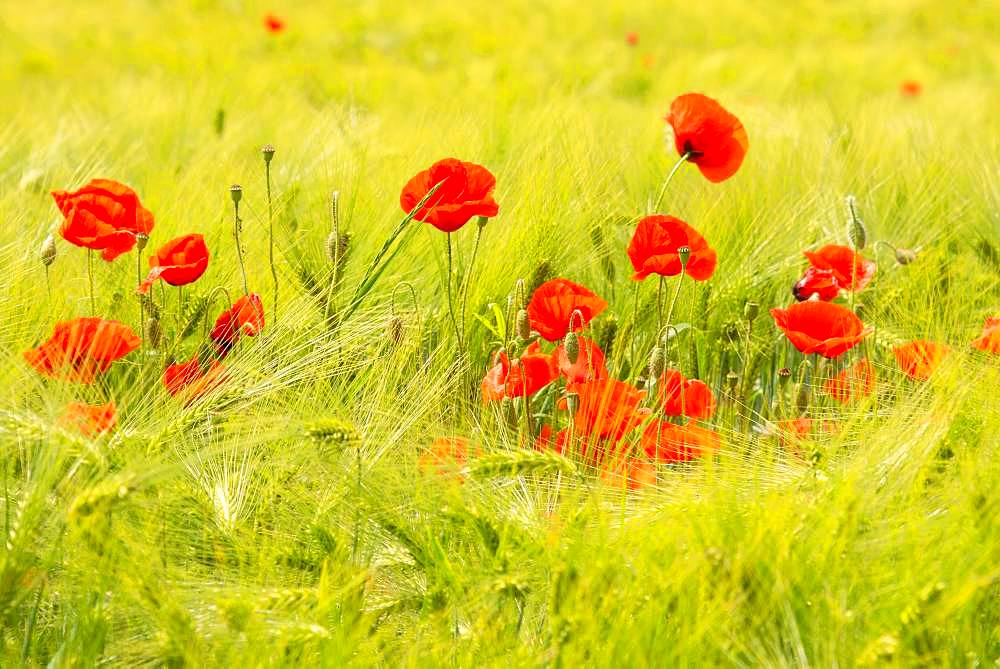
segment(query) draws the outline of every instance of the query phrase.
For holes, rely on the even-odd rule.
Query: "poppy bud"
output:
[[[847,234],[851,245],[857,250],[861,250],[865,248],[867,240],[867,231],[863,222],[857,214],[856,204],[856,200],[853,195],[849,195],[845,198],[848,209],[849,217]]]
[[[687,245],[678,247],[677,252],[681,263],[682,269],[686,269],[691,255],[691,248]]]
[[[55,240],[53,235],[49,234],[43,242],[40,251],[40,257],[42,262],[45,266],[49,266],[55,259],[57,251]]]
[[[650,375],[652,379],[657,379],[664,373],[666,365],[666,357],[664,349],[659,346],[653,348],[650,356],[649,369]]]
[[[579,339],[575,332],[569,331],[564,338],[563,344],[567,357],[571,365],[576,364],[580,354]]]
[[[142,252],[146,246],[149,238],[148,234],[142,232],[136,233],[136,247],[138,252]]]
[[[526,341],[530,338],[531,333],[530,328],[530,320],[527,311],[522,308],[516,313],[516,333],[519,340]]]
[[[388,336],[394,345],[399,345],[403,338],[405,330],[405,322],[401,316],[395,315],[390,320],[388,324]]]
[[[233,184],[229,189],[232,201],[235,203],[239,203],[242,197],[243,190],[241,186],[237,184]]]
[[[907,265],[916,260],[917,255],[914,250],[901,248],[896,250],[895,254],[895,258],[898,264],[903,265]]]
[[[579,409],[580,405],[579,395],[575,393],[570,393],[566,395],[566,403],[568,412],[572,414],[576,414]]]
[[[734,396],[735,394],[738,383],[738,374],[734,371],[731,370],[726,376],[726,380],[728,391],[731,396]]]
[[[271,144],[265,144],[261,149],[262,154],[264,160],[266,164],[270,163],[275,153],[275,147]]]
[[[153,349],[160,349],[163,343],[163,331],[158,317],[153,316],[148,319],[144,325],[144,332],[145,338],[149,345]]]
[[[744,304],[744,316],[748,322],[753,322],[759,314],[760,305],[755,302],[749,301]]]

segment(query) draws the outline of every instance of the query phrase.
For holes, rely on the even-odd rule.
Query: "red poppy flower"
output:
[[[141,293],[146,293],[154,281],[161,278],[169,284],[175,286],[187,285],[200,278],[208,266],[209,252],[201,234],[190,234],[172,240],[159,249],[155,255],[149,258],[150,271],[137,290]]]
[[[559,431],[553,435],[553,429],[551,425],[545,424],[542,427],[534,445],[536,450],[544,451],[551,450],[564,455],[569,437],[569,429],[564,429]]]
[[[978,350],[989,353],[1000,354],[1000,318],[995,317],[986,319],[983,329],[982,335],[973,341],[971,345]]]
[[[646,458],[641,456],[634,456],[626,458],[621,462],[605,470],[600,478],[611,487],[620,488],[627,486],[628,490],[636,490],[656,485],[657,479],[655,465]]]
[[[922,93],[923,87],[920,82],[913,80],[904,80],[900,86],[900,93],[905,97],[917,97]]]
[[[873,364],[867,358],[863,358],[857,362],[841,371],[834,377],[827,380],[824,386],[826,393],[841,403],[847,403],[871,395],[875,388],[876,376]]]
[[[702,381],[695,379],[686,379],[680,371],[672,369],[664,372],[660,377],[658,383],[658,395],[661,402],[663,412],[669,416],[685,416],[695,419],[708,419],[714,414],[716,407],[716,399],[711,389]]]
[[[673,127],[675,147],[679,155],[690,154],[688,161],[695,163],[706,178],[713,182],[721,182],[735,174],[742,162],[749,146],[747,134],[741,122],[713,99],[696,93],[678,96],[672,103],[666,121]]]
[[[827,358],[835,358],[854,347],[865,337],[873,332],[873,328],[865,328],[860,319],[851,311],[845,307],[829,302],[807,301],[790,305],[787,309],[773,308],[770,312],[778,328],[782,330],[791,343],[801,352],[805,354],[817,353]]]
[[[52,196],[65,219],[60,227],[60,233],[68,242],[81,247],[102,251],[102,257],[108,262],[134,248],[137,233],[149,234],[154,225],[153,215],[142,206],[136,193],[127,186],[112,180],[94,179],[75,192],[53,191]]]
[[[570,383],[582,383],[596,379],[605,378],[608,374],[605,364],[605,355],[593,340],[580,336],[578,340],[579,344],[579,353],[576,363],[571,363],[564,345],[560,344],[553,353],[553,357],[557,361],[559,373]]]
[[[82,383],[92,383],[98,374],[107,370],[114,361],[126,355],[140,346],[141,340],[128,326],[116,321],[90,317],[83,317],[56,323],[51,337],[39,346],[24,353],[26,361],[39,372],[47,376]]]
[[[672,216],[652,215],[640,220],[628,247],[627,252],[636,272],[632,278],[640,281],[652,273],[664,276],[675,276],[681,273],[682,265],[678,250],[681,246],[687,246],[691,251],[685,273],[697,281],[704,281],[711,277],[715,270],[717,262],[716,252],[711,248],[701,234],[685,222]]]
[[[557,278],[544,283],[535,290],[526,309],[532,326],[545,340],[554,342],[561,340],[568,333],[572,313],[578,310],[582,317],[582,322],[578,317],[573,324],[577,332],[607,308],[607,302],[585,287],[563,278]]]
[[[506,351],[500,351],[494,358],[494,364],[488,371],[481,384],[483,402],[499,400],[505,397],[520,397],[533,394],[547,385],[556,378],[557,373],[552,356],[541,352],[539,342],[534,342],[512,363]]]
[[[264,16],[263,23],[266,30],[272,34],[278,34],[285,30],[286,26],[286,22],[279,17],[273,14],[268,14]]]
[[[934,342],[922,340],[917,340],[893,348],[894,355],[902,371],[912,379],[921,381],[929,379],[945,357],[950,351],[950,347]]]
[[[569,386],[568,391],[578,394],[579,404],[574,417],[575,430],[578,435],[608,440],[612,442],[620,441],[624,435],[639,425],[645,416],[638,408],[646,393],[612,377]],[[560,407],[565,409],[567,405],[564,398],[560,403]]]
[[[653,420],[643,432],[641,440],[643,449],[650,458],[664,462],[682,462],[689,461],[718,450],[721,445],[721,437],[712,430],[692,425],[678,425],[662,420]]]
[[[830,301],[837,297],[840,291],[840,285],[834,275],[834,270],[809,267],[799,281],[794,284],[792,292],[796,300],[803,301],[810,299],[815,295],[822,301]]]
[[[451,474],[464,467],[472,455],[478,455],[478,449],[473,449],[469,439],[462,437],[455,436],[451,437],[441,437],[434,440],[427,451],[419,456],[418,463],[421,468],[441,475]]]
[[[630,46],[637,46],[639,42],[639,34],[636,32],[628,32],[626,35],[626,43]]]
[[[480,165],[451,158],[446,158],[435,163],[409,180],[403,189],[400,198],[401,207],[407,213],[413,210],[435,185],[442,184],[431,198],[415,216],[416,220],[426,222],[445,232],[453,232],[465,225],[472,217],[479,216],[492,217],[498,214],[498,205],[493,198],[496,179],[486,168]]]
[[[75,428],[87,437],[95,437],[114,428],[117,422],[115,402],[98,405],[92,405],[75,402],[70,402],[63,417],[62,422],[69,427]]]
[[[803,442],[811,439],[818,434],[833,434],[837,427],[835,421],[814,419],[807,417],[777,421],[770,432],[777,437],[781,446],[795,455],[804,455],[802,446]]]
[[[857,253],[849,247],[840,245],[827,245],[814,252],[807,251],[803,253],[813,267],[823,270],[831,270],[840,288],[849,291],[859,291],[869,284],[876,271],[876,264]]]
[[[162,381],[168,393],[175,397],[183,395],[188,401],[193,401],[220,386],[226,379],[225,367],[214,359],[208,366],[203,368],[196,354],[192,359],[185,363],[178,363],[170,365],[163,371]]]
[[[239,297],[230,309],[224,312],[218,317],[210,334],[210,339],[215,343],[220,355],[226,355],[242,335],[254,336],[264,329],[265,324],[263,307],[260,296],[253,293]]]

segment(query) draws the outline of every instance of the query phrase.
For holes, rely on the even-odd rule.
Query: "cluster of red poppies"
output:
[[[136,193],[127,186],[111,180],[95,179],[74,192],[58,191],[51,193],[63,217],[58,233],[67,241],[90,252],[100,251],[103,259],[110,262],[136,248],[141,253],[154,227],[154,216],[141,203]],[[28,363],[44,376],[90,385],[117,360],[140,348],[143,342],[131,327],[118,321],[91,316],[56,322],[50,339],[23,354]],[[189,401],[215,387],[225,377],[221,362],[242,335],[253,336],[264,328],[264,316],[260,298],[255,293],[242,296],[219,316],[210,335],[214,350],[204,365],[197,353],[187,362],[166,365],[161,379],[167,391]],[[158,279],[176,287],[194,283],[206,272],[210,254],[201,234],[189,234],[169,241],[147,260],[150,268],[146,278],[137,285],[137,293],[154,309],[150,289]],[[64,421],[79,427],[84,434],[95,435],[110,430],[117,421],[115,402],[110,401],[100,404],[70,403]]]

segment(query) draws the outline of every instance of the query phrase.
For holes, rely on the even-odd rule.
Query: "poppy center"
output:
[[[686,140],[684,144],[684,152],[689,154],[688,160],[692,161],[701,157],[705,154],[700,151],[695,150],[690,140]]]

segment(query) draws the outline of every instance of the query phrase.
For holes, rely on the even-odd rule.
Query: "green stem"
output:
[[[447,300],[449,312],[456,335],[456,340],[460,357],[462,356],[463,346],[461,334],[454,310],[452,290],[453,256],[451,237],[451,232],[446,233],[447,255],[447,269],[446,284]]]
[[[675,308],[683,280],[684,272],[682,271],[678,278],[678,281],[670,303],[665,322],[665,326],[668,326],[672,324],[672,319]],[[659,331],[656,335],[659,336]]]
[[[480,217],[475,238],[473,250],[470,263],[467,269],[460,297],[460,317],[463,341],[466,334],[465,330],[466,322],[466,311],[469,291],[471,286],[474,269],[478,254],[482,233],[485,226],[486,217]]]
[[[88,274],[90,297],[93,317],[97,315],[95,291],[94,289],[93,266],[93,250],[88,248]]]
[[[140,316],[138,329],[140,338],[140,350],[144,350],[145,344],[145,321],[144,298],[141,294],[139,298]],[[137,269],[137,280],[138,284],[142,284],[142,270],[141,253],[137,251],[137,261],[136,265]]]
[[[239,202],[234,200],[234,234],[238,259],[240,266],[243,284],[244,294],[248,296],[249,294],[247,278],[240,238],[240,225],[241,221],[239,217]]]
[[[278,306],[278,279],[274,259],[274,238],[273,209],[271,189],[271,183],[269,162],[265,162],[266,182],[266,193],[268,205],[269,235],[269,261],[273,284],[273,316],[274,322],[277,322]]]
[[[682,155],[674,165],[662,185],[657,198],[652,209],[652,213],[656,213],[659,208],[665,194],[667,187],[682,164],[690,158],[692,152],[687,152]]]

